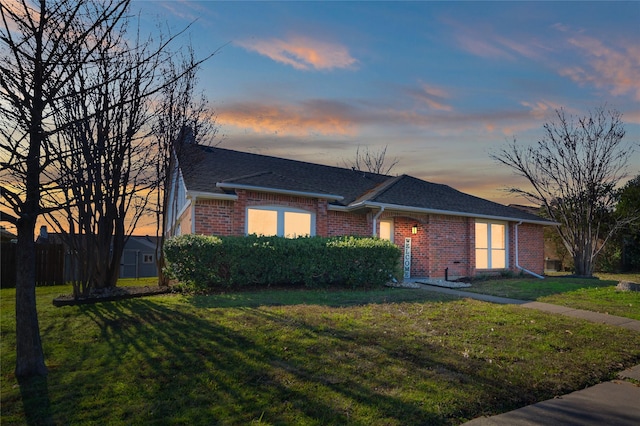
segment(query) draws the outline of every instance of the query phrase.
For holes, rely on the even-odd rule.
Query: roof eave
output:
[[[234,201],[238,199],[238,196],[234,194],[218,193],[209,192],[205,191],[199,191],[187,190],[186,193],[186,198],[192,199],[221,200],[232,200]]]
[[[319,193],[302,191],[288,190],[266,187],[220,182],[216,183],[216,187],[223,189],[240,189],[261,192],[273,193],[311,198],[317,198],[329,200],[341,201],[345,198],[339,195],[331,194]]]
[[[361,202],[341,208],[335,206],[331,209],[336,210],[351,211],[367,207],[380,209],[383,208],[387,211],[394,211],[427,214],[436,214],[450,216],[469,217],[474,218],[518,222],[548,226],[559,225],[558,223],[544,220],[534,220],[507,216],[491,215],[463,212],[424,208],[410,206],[372,202]]]

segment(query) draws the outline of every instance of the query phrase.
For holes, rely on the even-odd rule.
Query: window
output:
[[[381,220],[380,223],[380,230],[379,237],[382,239],[388,240],[392,242],[393,242],[393,233],[394,235],[393,221],[391,220]]]
[[[290,238],[294,238],[302,236],[311,236],[315,234],[315,223],[313,214],[305,211],[284,207],[255,207],[247,209],[247,235],[254,234],[262,236],[270,236],[275,235]]]
[[[278,213],[277,211],[256,209],[248,209],[247,220],[247,233],[250,234],[264,235],[266,236],[277,235],[277,229]]]
[[[300,212],[284,211],[284,236],[288,238],[295,238],[301,236],[311,236],[311,214],[304,212],[305,213]]]
[[[143,263],[148,264],[155,262],[154,261],[154,255],[152,254],[143,254]]]
[[[506,224],[493,222],[483,222],[477,221],[475,225],[476,265],[476,269],[502,269],[506,268]]]

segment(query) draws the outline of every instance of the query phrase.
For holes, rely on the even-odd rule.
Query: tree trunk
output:
[[[575,275],[583,277],[591,277],[593,273],[593,268],[592,262],[590,257],[585,251],[579,251],[575,253],[574,259],[574,263]]]
[[[44,105],[42,101],[42,89],[44,82],[41,63],[37,60],[34,72],[34,93],[33,104],[29,134],[29,148],[26,158],[25,189],[26,194],[20,217],[17,223],[17,252],[16,261],[17,265],[16,278],[16,364],[15,375],[20,378],[26,378],[47,375],[47,370],[45,365],[37,313],[35,288],[36,280],[36,250],[34,235],[37,218],[40,212],[40,179],[41,171],[40,158],[43,141],[43,133],[42,129]],[[40,58],[42,46],[39,38],[36,50],[36,57]]]
[[[169,287],[169,277],[165,274],[164,269],[166,265],[166,261],[163,253],[161,248],[159,253],[157,255],[156,265],[158,273],[158,286],[163,287]]]
[[[45,365],[36,306],[35,283],[36,279],[35,266],[36,247],[33,237],[36,223],[35,218],[27,217],[20,220],[17,227],[18,235],[17,244],[16,302],[16,362],[15,375],[20,378],[24,378],[47,375],[47,369]]]

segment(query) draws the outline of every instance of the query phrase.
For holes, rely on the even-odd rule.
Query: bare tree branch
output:
[[[11,206],[16,217],[17,241],[16,324],[16,377],[28,377],[47,374],[42,349],[35,299],[35,254],[34,235],[36,220],[43,212],[42,193],[58,187],[55,181],[43,181],[47,176],[46,172],[58,154],[50,150],[50,136],[56,133],[55,123],[49,119],[55,112],[56,104],[62,100],[61,95],[104,39],[92,38],[99,27],[105,36],[117,25],[129,6],[129,0],[92,1],[58,0],[41,0],[35,1],[19,0],[10,3],[0,2],[0,98],[2,127],[0,149],[3,167],[0,171],[0,186],[10,190]]]
[[[377,151],[372,151],[366,146],[362,152],[359,144],[356,151],[355,156],[352,160],[344,161],[342,165],[344,167],[359,171],[365,171],[378,174],[389,174],[399,161],[397,158],[394,158],[388,163],[386,156],[388,146],[385,145],[385,147]]]
[[[624,144],[625,131],[620,112],[599,108],[584,117],[577,118],[567,117],[563,110],[556,110],[556,120],[544,125],[544,136],[535,146],[521,147],[514,141],[492,156],[496,161],[509,167],[518,175],[524,177],[531,185],[531,189],[509,188],[512,193],[520,195],[534,203],[543,206],[549,218],[561,224],[557,230],[565,246],[573,258],[577,274],[589,276],[593,273],[594,260],[617,230],[631,219],[623,216],[606,226],[615,206],[616,187],[626,175],[626,167],[632,148]]]

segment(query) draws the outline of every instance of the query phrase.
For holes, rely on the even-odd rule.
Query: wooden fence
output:
[[[60,244],[36,244],[36,285],[43,286],[64,284],[64,271],[65,253],[64,246]],[[16,284],[16,272],[17,268],[16,253],[16,244],[10,243],[0,243],[0,287],[5,288],[13,288]]]

